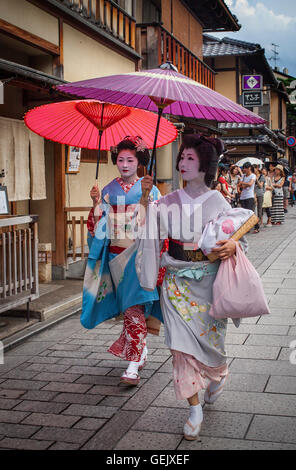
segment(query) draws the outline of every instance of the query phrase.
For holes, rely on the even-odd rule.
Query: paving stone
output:
[[[241,324],[257,324],[259,319],[259,317],[252,317],[250,318],[242,318],[241,320]]]
[[[58,362],[59,358],[44,356],[35,356],[28,358],[28,363],[45,364],[53,364]]]
[[[225,344],[227,345],[231,344],[236,345],[243,345],[246,340],[248,336],[248,334],[242,334],[236,333],[238,334],[233,333],[229,333],[227,332],[225,340]]]
[[[224,390],[240,391],[257,392],[263,392],[269,377],[268,375],[244,374],[230,373],[225,384]]]
[[[88,394],[98,394],[108,396],[131,396],[138,392],[138,388],[136,387],[126,387],[115,385],[111,386],[105,385],[94,385],[88,392]]]
[[[72,444],[64,442],[57,442],[53,444],[48,450],[54,450],[52,451],[61,450],[65,450],[63,451],[69,450],[67,451],[73,450],[77,450],[81,447],[80,446],[79,444]]]
[[[232,357],[238,358],[271,359],[276,359],[280,351],[280,347],[264,346],[247,346],[245,345],[241,346],[231,345],[227,345],[226,350],[227,356]]]
[[[103,376],[85,375],[81,377],[75,382],[78,384],[83,384],[102,385],[117,385],[118,387],[119,381],[119,377]],[[143,382],[141,380],[140,384]]]
[[[126,369],[127,368],[113,368],[108,374],[108,376],[111,376],[120,378],[123,373]],[[155,370],[156,369],[149,369],[145,367],[145,368],[140,371],[140,377],[146,379],[144,378],[149,378],[154,374]]]
[[[291,306],[291,305],[296,303],[296,296],[294,295],[283,295],[275,294],[277,295],[273,295],[270,302],[270,306],[279,306],[283,308]]]
[[[173,450],[177,448],[183,437],[183,435],[179,434],[172,434],[152,432],[134,431],[132,430],[127,433],[118,443],[113,450],[162,450],[164,449],[169,450]]]
[[[1,422],[6,423],[18,423],[22,421],[27,415],[28,417],[28,413],[19,411],[11,410],[0,410],[0,424]]]
[[[268,416],[255,416],[253,420],[247,435],[248,439],[280,442],[291,443],[296,444],[296,417]]]
[[[217,410],[237,412],[270,415],[292,416],[296,416],[296,396],[280,394],[265,393],[228,391],[225,390],[216,402],[212,405],[205,405],[205,409]]]
[[[295,395],[296,391],[296,377],[282,376],[271,376],[269,380],[265,391],[268,392],[272,393],[289,394]]]
[[[58,392],[54,392],[39,390],[31,390],[22,395],[22,400],[29,400],[34,401],[32,400],[40,401],[49,402],[56,396]]]
[[[251,334],[253,335],[249,335],[245,343],[246,346],[252,346],[250,345],[259,346],[278,346],[280,347],[289,346],[291,340],[292,339],[287,336],[279,335],[261,335]]]
[[[42,390],[51,391],[61,392],[78,393],[85,393],[91,388],[90,384],[67,383],[56,382],[52,382],[42,388]]]
[[[156,407],[165,407],[180,408],[184,408],[188,409],[188,404],[186,400],[177,400],[175,395],[174,388],[175,387],[169,386],[171,387],[167,386],[155,399],[151,404],[151,406]],[[199,392],[199,397],[201,401],[201,398],[200,394]]]
[[[55,413],[57,414],[61,412],[65,409],[67,405],[65,404],[60,404],[51,402],[37,401],[28,400],[24,400],[18,405],[14,408],[15,410],[20,411],[30,411],[38,413],[38,412],[43,413]]]
[[[161,355],[165,358],[164,359],[168,357],[166,356],[171,356],[171,351],[169,349],[157,348],[150,348],[149,346],[148,351],[148,359],[150,355]]]
[[[26,341],[26,343],[13,349],[13,356],[21,356],[36,355],[45,350],[54,344],[54,342],[50,341],[49,342],[45,341],[40,342],[42,343],[31,341]]]
[[[295,287],[296,282],[294,277],[294,279],[289,278],[291,279],[285,279],[282,285],[282,288],[288,289],[286,288],[291,288],[295,289],[296,285]]]
[[[91,375],[106,375],[112,370],[111,368],[103,367],[98,366],[98,367],[77,366],[73,366],[68,369],[66,373],[70,373],[84,375],[84,374]]]
[[[121,410],[112,417],[82,448],[84,450],[106,450],[113,449],[117,443],[129,430],[135,422],[141,415],[141,413],[136,411],[129,411],[129,412]]]
[[[264,360],[244,359],[235,358],[231,365],[231,372],[238,373],[266,374],[271,375],[292,376],[296,376],[296,367],[291,364],[287,362],[281,361]]]
[[[129,396],[106,396],[100,403],[101,406],[110,406],[114,407],[119,408],[129,399]]]
[[[279,325],[284,326],[282,325],[287,325],[291,326],[296,325],[296,318],[290,317],[286,317],[283,315],[279,316],[267,315],[269,316],[264,316],[260,318],[258,325],[266,324],[267,325]]]
[[[51,351],[49,355],[51,357],[66,357],[70,358],[74,357],[79,358],[85,358],[90,355],[89,351],[84,351],[81,350],[77,351]]]
[[[81,418],[78,423],[74,425],[74,428],[78,428],[81,429],[98,431],[107,421],[107,419],[95,418]]]
[[[36,376],[38,373],[38,371],[31,371],[14,369],[4,374],[2,377],[9,379],[20,379],[29,380]]]
[[[92,367],[97,365],[99,361],[95,359],[91,359],[73,358],[54,358],[58,361],[57,363],[59,364],[71,366],[77,365],[78,366],[88,366]]]
[[[281,361],[290,361],[290,360],[292,353],[292,348],[281,348],[281,351],[278,357],[278,360]],[[295,367],[295,364],[294,365]]]
[[[48,382],[37,381],[19,380],[7,379],[9,380],[7,380],[1,384],[1,387],[14,389],[25,390],[38,390],[45,386]]]
[[[170,408],[150,407],[137,422],[131,430],[152,431],[176,434],[183,434],[183,427],[185,422],[188,418],[188,404],[186,409],[174,408]],[[252,417],[251,415],[240,413],[230,413],[216,412],[205,412],[201,435],[217,436],[222,437],[230,437],[243,438],[247,430]]]
[[[8,410],[13,408],[22,401],[20,400],[14,399],[10,399],[0,398],[0,410]],[[22,393],[24,393],[23,391]]]
[[[33,413],[21,422],[24,424],[44,426],[62,427],[69,428],[73,426],[81,417],[70,416],[66,416],[57,414],[49,413]]]
[[[291,327],[289,330],[289,336],[294,336],[296,339],[296,325],[295,327]]]
[[[54,382],[68,382],[66,383],[75,382],[81,375],[82,374],[78,374],[58,373],[49,373],[43,372],[38,374],[35,378],[35,380],[41,380],[49,382],[53,381]]]
[[[275,442],[260,442],[253,440],[229,439],[213,437],[208,437],[202,436],[200,442],[196,441],[187,441],[183,439],[177,450],[189,451],[202,450],[268,450],[296,450],[294,445]]]
[[[1,398],[12,399],[16,399],[24,395],[27,392],[24,390],[17,390],[3,389],[2,390],[0,386],[0,400]],[[1,408],[2,408],[1,404],[0,407]]]
[[[55,402],[65,403],[72,404],[92,405],[96,405],[104,399],[104,397],[100,395],[81,394],[67,393],[60,393],[52,400]]]
[[[61,373],[68,369],[69,369],[69,365],[55,364],[45,364],[33,363],[26,368],[26,371],[32,370],[33,371],[40,372],[57,373]]]
[[[13,369],[19,365],[24,363],[28,361],[30,358],[30,356],[13,356],[10,354],[6,352],[4,352],[4,364],[0,364],[0,376],[2,377],[4,374]]]
[[[52,427],[44,427],[38,431],[34,436],[35,439],[42,440],[60,441],[63,442],[78,444],[81,446],[93,435],[93,431],[77,429],[71,428],[71,429]]]
[[[53,442],[51,441],[45,441],[30,439],[20,439],[4,438],[4,439],[0,441],[0,448],[4,449],[31,450],[44,450],[48,449]]]
[[[77,351],[80,347],[80,345],[72,344],[65,343],[67,344],[60,344],[58,343],[48,348],[49,350],[70,351]]]
[[[142,387],[123,407],[124,410],[137,410],[141,411],[147,409],[148,407],[165,387],[169,384],[170,378],[167,374],[157,373],[151,377]]]
[[[70,344],[84,345],[93,346],[101,346],[105,344],[107,340],[103,339],[90,339],[92,340],[84,339],[73,339],[75,340],[71,340]],[[114,334],[114,342],[116,338],[116,337]],[[112,342],[111,343],[112,345]]]
[[[117,408],[113,407],[101,406],[85,405],[71,404],[63,413],[63,414],[68,415],[81,416],[101,418],[110,418],[117,410]]]
[[[278,335],[284,335],[288,334],[289,326],[269,325],[262,325],[258,324],[254,325],[248,324],[241,324],[239,327],[239,332],[242,333],[255,334]],[[231,333],[233,332],[237,332],[237,328],[233,325],[229,323],[228,328],[227,326],[227,331]]]
[[[295,316],[296,308],[286,307],[280,308],[282,307],[274,306],[268,306],[270,307],[271,315],[272,317],[277,316],[281,316],[285,318],[288,317],[293,317]],[[268,315],[266,318],[269,317]]]
[[[37,426],[32,426],[19,424],[11,423],[1,423],[0,421],[0,435],[5,435],[6,437],[19,438],[29,438],[40,428]]]

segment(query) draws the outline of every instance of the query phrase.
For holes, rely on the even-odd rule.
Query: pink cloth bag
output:
[[[216,278],[213,285],[213,302],[210,310],[209,315],[217,319],[231,318],[234,319],[259,316],[270,313],[260,277],[255,268],[243,252],[238,243],[236,243],[236,258],[233,256],[221,262]]]

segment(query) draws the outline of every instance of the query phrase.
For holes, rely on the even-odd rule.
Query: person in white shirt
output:
[[[250,162],[246,162],[243,166],[243,176],[242,181],[238,184],[241,190],[240,201],[242,208],[251,210],[255,213],[255,201],[254,190],[256,179],[256,175],[252,171],[252,166]],[[259,233],[259,224],[255,224],[254,233]]]

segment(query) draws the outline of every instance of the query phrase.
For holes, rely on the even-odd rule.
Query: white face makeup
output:
[[[137,177],[138,160],[135,155],[135,152],[134,152],[130,150],[122,150],[119,154],[116,163],[121,176],[124,181],[130,180],[131,181]]]
[[[179,170],[182,176],[183,180],[188,182],[198,178],[199,180],[205,174],[199,171],[200,165],[199,158],[193,148],[185,148],[182,153],[179,163]]]

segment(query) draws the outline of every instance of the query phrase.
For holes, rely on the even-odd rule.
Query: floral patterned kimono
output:
[[[218,321],[208,315],[212,300],[213,283],[221,261],[210,263],[207,259],[192,261],[182,261],[173,257],[170,250],[162,255],[161,264],[166,270],[161,293],[161,307],[164,320],[166,346],[170,348],[173,355],[174,382],[177,398],[182,399],[190,397],[206,386],[205,378],[219,382],[228,373],[224,343],[227,326],[227,319]],[[136,267],[141,286],[149,291],[154,290],[159,263],[159,251],[164,237],[168,236],[172,240],[177,240],[182,243],[195,243],[196,250],[196,234],[194,234],[194,211],[200,203],[200,235],[209,222],[215,219],[219,220],[219,215],[232,208],[220,193],[216,191],[209,191],[194,200],[182,189],[162,197],[156,204],[149,204],[146,216],[146,223],[138,243],[138,252],[136,260]],[[182,215],[179,222],[166,210],[175,205]],[[185,223],[190,225],[192,235],[185,237],[180,229]],[[242,248],[247,246],[245,240],[241,239]],[[235,325],[239,326],[239,321],[235,320]],[[226,240],[230,235],[225,235]],[[201,252],[201,258],[205,258]]]
[[[132,225],[136,208],[142,194],[140,179],[126,185],[121,178],[116,178],[103,189],[100,210],[102,215],[94,231],[94,224],[93,211],[91,211],[88,222],[89,234],[88,239],[90,250],[84,281],[81,323],[86,328],[93,328],[105,320],[115,317],[124,311],[124,324],[122,333],[108,351],[117,356],[130,361],[139,361],[144,347],[147,334],[147,327],[146,320],[152,316],[162,321],[158,292],[156,288],[150,292],[144,291],[139,284],[135,269],[136,245],[131,237],[132,231]],[[159,199],[160,193],[154,186],[149,196],[151,201]]]

